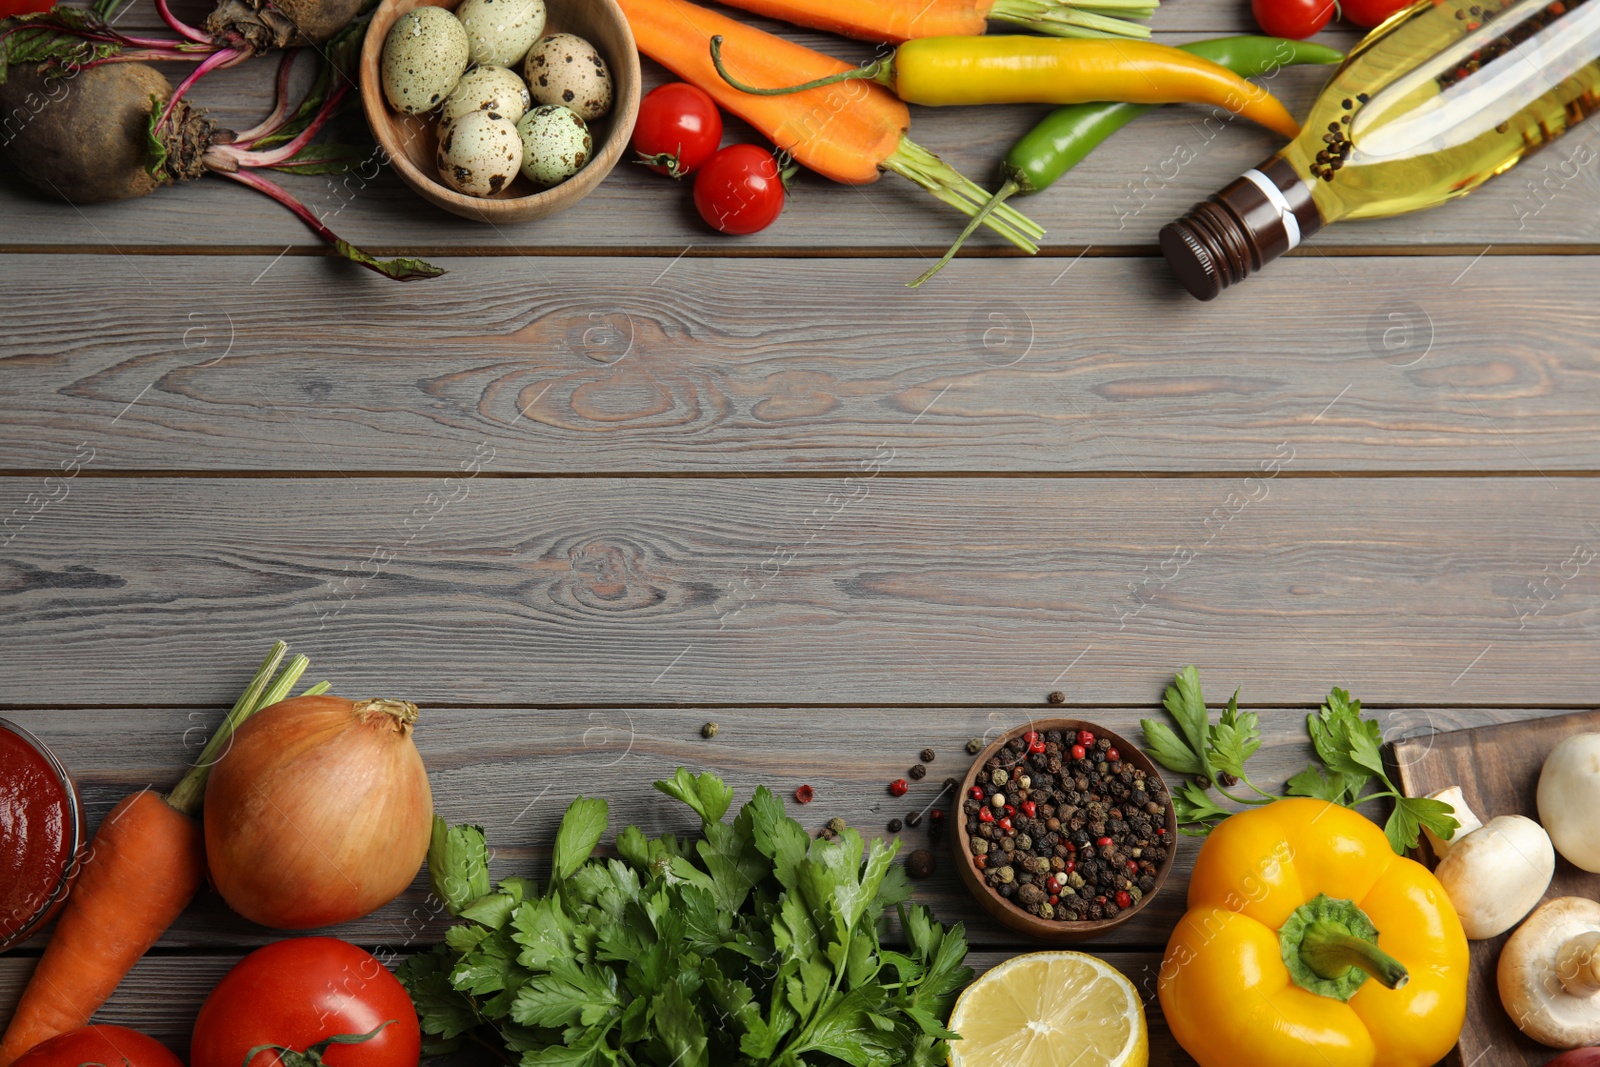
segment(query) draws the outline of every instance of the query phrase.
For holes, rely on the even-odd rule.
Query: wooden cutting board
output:
[[[1485,822],[1497,815],[1521,814],[1537,820],[1536,787],[1544,759],[1565,737],[1584,732],[1600,732],[1600,712],[1589,712],[1419,736],[1392,745],[1401,790],[1408,796],[1422,796],[1458,784],[1472,809]],[[1509,933],[1491,940],[1470,942],[1471,960],[1466,1023],[1458,1046],[1442,1063],[1449,1067],[1538,1067],[1559,1053],[1522,1036],[1501,1007],[1496,980],[1497,960]],[[1600,900],[1600,875],[1582,871],[1558,856],[1556,873],[1545,899],[1577,895]],[[1419,858],[1431,868],[1437,862],[1424,838]]]

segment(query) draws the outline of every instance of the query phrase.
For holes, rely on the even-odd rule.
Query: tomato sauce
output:
[[[30,925],[59,895],[58,888],[77,844],[70,797],[54,767],[28,740],[0,724],[0,945]]]

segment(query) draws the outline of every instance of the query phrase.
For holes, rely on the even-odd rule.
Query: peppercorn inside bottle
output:
[[[1027,730],[1010,739],[979,768],[972,790],[961,799],[959,812],[969,837],[971,860],[980,880],[1012,905],[1036,917],[1059,922],[1102,921],[1135,907],[1155,887],[1157,876],[1171,849],[1164,831],[1171,799],[1162,780],[1125,761],[1110,741],[1087,730],[1077,733]]]

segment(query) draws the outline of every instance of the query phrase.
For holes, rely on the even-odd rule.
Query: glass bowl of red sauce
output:
[[[66,897],[78,869],[78,857],[86,838],[81,798],[67,770],[47,746],[23,728],[0,717],[0,953],[28,939],[52,919]]]

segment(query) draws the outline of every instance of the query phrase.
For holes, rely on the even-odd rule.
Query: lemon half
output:
[[[950,1067],[1148,1067],[1148,1031],[1141,1001],[1131,980],[1102,960],[1080,952],[1056,951],[1018,956],[981,975],[958,999],[948,1025],[963,1037],[951,1043]]]

